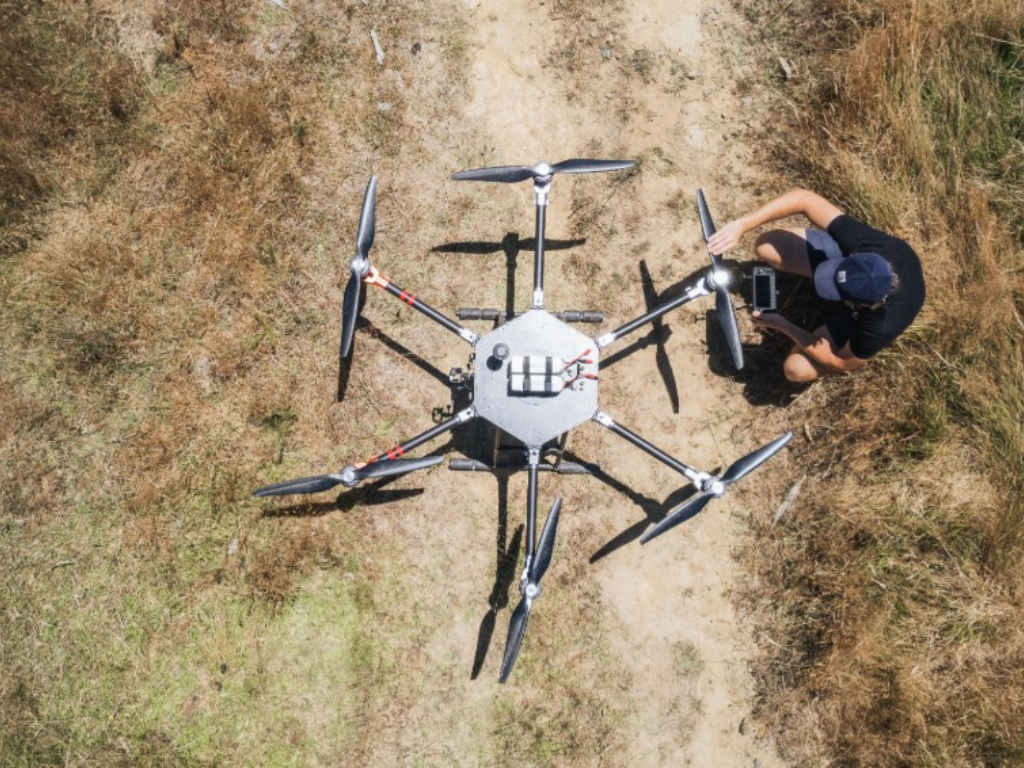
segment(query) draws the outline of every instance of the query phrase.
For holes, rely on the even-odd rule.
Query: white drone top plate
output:
[[[593,340],[544,310],[534,309],[480,337],[476,345],[476,367],[474,373],[474,406],[478,415],[529,446],[539,446],[593,417],[598,408],[598,380],[587,375],[597,376],[599,353]],[[587,363],[575,362],[584,359]]]

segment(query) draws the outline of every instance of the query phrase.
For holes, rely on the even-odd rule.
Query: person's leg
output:
[[[819,364],[806,355],[800,348],[794,345],[783,365],[783,371],[787,380],[794,383],[807,383],[831,375],[837,375],[836,372]],[[823,336],[835,347],[835,342],[827,325],[823,325],[814,331],[815,335]]]
[[[826,260],[842,258],[842,253],[837,242],[826,232],[817,229],[787,228],[772,230],[759,235],[755,243],[755,256],[776,270],[811,278],[816,268]],[[783,371],[787,380],[796,383],[806,383],[836,373],[815,362],[798,347],[794,346],[784,362]],[[814,334],[824,336],[836,349],[839,338],[839,348],[847,343],[848,333],[843,314],[839,312],[831,315],[823,326],[817,328]]]
[[[760,235],[756,238],[754,251],[756,258],[777,270],[810,278],[813,272],[805,229],[800,228],[773,229]]]
[[[810,278],[818,266],[826,260],[842,258],[843,254],[837,242],[825,231],[814,229],[790,228],[772,230],[760,235],[755,242],[755,257],[777,270]]]

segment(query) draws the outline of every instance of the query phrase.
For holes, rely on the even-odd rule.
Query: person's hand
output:
[[[709,252],[715,255],[721,255],[731,250],[737,246],[741,238],[745,234],[745,230],[739,222],[734,220],[729,222],[722,227],[708,240],[707,244]]]
[[[777,313],[772,312],[766,313],[756,310],[752,314],[752,319],[754,323],[760,327],[778,330],[784,325],[785,319]]]

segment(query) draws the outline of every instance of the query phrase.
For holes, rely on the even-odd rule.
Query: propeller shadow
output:
[[[707,268],[702,268],[666,288],[660,295],[653,291],[653,283],[645,263],[641,261],[641,278],[644,285],[645,302],[649,311],[682,294],[705,278]],[[658,318],[651,323],[652,330],[601,361],[601,369],[610,367],[637,351],[653,345],[663,345],[671,335],[671,328],[663,323],[664,318]],[[675,411],[678,412],[678,389],[670,365],[668,372],[663,374]]]
[[[663,322],[663,318],[658,318],[652,322],[653,328],[652,335],[656,345],[656,364],[663,381],[667,388],[674,415],[679,413],[680,401],[676,379],[666,350],[665,343],[671,335],[671,330]],[[659,297],[649,270],[645,261],[641,260],[639,264],[641,283],[648,312],[654,309],[659,305]]]
[[[261,516],[265,518],[304,517],[320,517],[337,511],[348,512],[358,506],[378,506],[418,496],[425,491],[421,488],[395,489],[385,489],[386,484],[394,481],[398,477],[386,477],[356,488],[343,490],[332,502],[303,502],[265,509]]]
[[[343,402],[346,396],[352,369],[352,356],[339,359],[339,369],[337,393],[337,402]]]
[[[516,232],[508,232],[500,242],[470,241],[449,243],[433,247],[430,252],[450,253],[472,255],[481,255],[495,253],[503,251],[508,259],[521,252],[534,252],[536,247],[536,238],[521,239]],[[544,245],[544,251],[563,250],[577,247],[586,243],[586,238],[566,240],[557,240],[545,238]]]
[[[524,529],[522,525],[518,525],[510,543],[507,541],[508,495],[508,475],[498,477],[499,501],[499,509],[496,548],[497,561],[495,582],[488,600],[489,608],[481,622],[471,675],[472,680],[476,680],[482,669],[492,640],[498,613],[509,605],[509,591],[515,580]]]
[[[641,509],[645,516],[616,535],[601,547],[588,559],[593,564],[626,545],[640,538],[647,529],[664,519],[668,511],[681,504],[695,494],[696,489],[689,483],[671,493],[663,500],[658,500],[638,492],[599,467],[595,467],[593,473],[594,478],[628,498]],[[568,452],[565,455],[575,462],[580,460]]]

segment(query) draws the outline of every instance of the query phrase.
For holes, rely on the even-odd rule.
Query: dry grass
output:
[[[777,528],[764,527],[757,559],[765,590],[758,598],[771,644],[763,673],[767,711],[789,733],[788,750],[808,758],[815,738],[824,739],[825,757],[845,765],[1002,765],[1024,759],[1024,645],[1019,597],[1024,536],[1024,447],[1021,331],[1024,147],[1024,13],[1019,4],[997,0],[966,5],[927,1],[908,4],[882,1],[805,5],[782,18],[763,4],[747,3],[748,14],[771,22],[769,40],[793,54],[808,77],[785,86],[801,107],[790,115],[799,139],[779,142],[777,155],[799,180],[842,202],[849,212],[906,237],[923,256],[929,292],[925,313],[914,329],[861,376],[827,383],[820,409],[804,410],[815,441],[805,447],[804,463],[812,478],[804,487],[801,506]]]
[[[441,8],[432,31],[420,10],[396,6],[372,19],[397,60],[399,41],[423,40],[422,82],[400,67],[379,74],[366,36],[369,9],[310,6],[303,25],[266,2],[172,2],[150,12],[113,1],[96,3],[5,4],[0,25],[0,274],[3,402],[0,408],[0,539],[5,557],[0,579],[0,763],[153,764],[241,761],[254,754],[276,763],[303,754],[334,764],[346,740],[327,746],[316,741],[330,723],[300,722],[302,689],[285,690],[294,624],[338,628],[335,645],[307,655],[339,670],[338,688],[360,689],[360,670],[369,665],[357,612],[370,603],[357,584],[372,581],[373,557],[340,547],[337,531],[310,514],[263,520],[248,498],[251,489],[326,426],[308,421],[309,412],[329,413],[336,339],[337,267],[346,254],[368,169],[358,158],[377,157],[374,170],[398,176],[402,164],[387,159],[402,145],[418,153],[403,91],[418,93],[437,113],[446,101],[423,83],[443,83],[449,97],[458,92],[462,66],[456,47],[462,27]],[[304,592],[297,608],[298,585],[321,569],[333,576]],[[359,426],[366,439],[334,448],[368,454],[375,435]],[[247,709],[264,710],[257,729],[244,726]]]
[[[15,764],[374,764],[508,761],[561,762],[620,749],[622,671],[607,659],[591,660],[605,630],[592,605],[580,597],[547,632],[535,630],[519,664],[538,684],[487,705],[467,679],[453,677],[452,644],[472,649],[493,571],[493,485],[486,487],[487,510],[460,523],[473,553],[450,551],[451,510],[417,500],[415,483],[396,482],[386,513],[370,495],[352,495],[341,516],[332,500],[281,508],[251,500],[252,487],[374,453],[402,438],[448,395],[447,388],[419,375],[402,344],[445,373],[451,345],[392,304],[368,301],[365,315],[384,343],[376,357],[363,350],[342,408],[336,401],[337,311],[363,190],[370,172],[381,174],[377,243],[388,273],[441,307],[452,307],[452,258],[429,250],[456,237],[498,238],[523,212],[491,209],[464,193],[435,192],[453,169],[479,164],[458,156],[461,147],[480,146],[452,106],[466,100],[467,33],[462,5],[302,3],[301,20],[265,1],[167,2],[151,8],[111,0],[6,5],[0,25],[0,342],[5,352],[0,408],[0,762]],[[505,266],[500,258],[476,260],[459,299],[467,306],[503,306]],[[580,197],[580,225],[596,241],[602,200]],[[506,610],[491,645],[485,676],[498,666]],[[386,49],[388,65],[379,69],[367,34],[372,25]],[[542,660],[562,648],[581,663],[552,669]],[[509,509],[523,508],[526,489],[516,482],[504,496]],[[584,565],[588,552],[567,542],[565,561]],[[382,387],[385,378],[409,375],[408,388]],[[453,614],[472,633],[450,638]],[[584,577],[578,572],[557,586],[568,594]],[[452,586],[479,583],[482,595]]]

